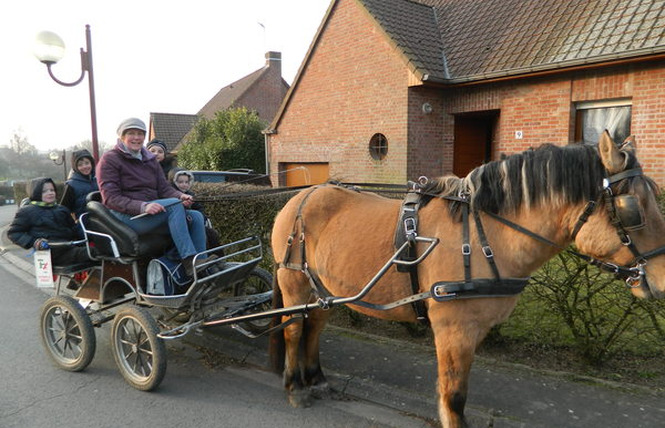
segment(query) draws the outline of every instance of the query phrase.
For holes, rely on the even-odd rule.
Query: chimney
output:
[[[265,54],[266,62],[266,67],[273,68],[275,69],[277,73],[281,76],[281,52],[270,51]]]

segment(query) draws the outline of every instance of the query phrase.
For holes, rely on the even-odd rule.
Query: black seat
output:
[[[163,255],[173,245],[167,227],[164,233],[152,233],[140,235],[113,215],[100,201],[99,192],[93,192],[87,196],[87,214],[84,222],[86,231],[90,231],[110,235],[114,240],[121,256],[131,258],[158,257]],[[107,258],[114,256],[109,239],[89,232],[87,238],[96,251],[97,257]]]

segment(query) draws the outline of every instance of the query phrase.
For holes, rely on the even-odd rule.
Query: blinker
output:
[[[624,195],[613,196],[617,215],[624,229],[629,230],[638,230],[646,226],[646,224],[644,211],[637,198],[635,195],[624,194]]]

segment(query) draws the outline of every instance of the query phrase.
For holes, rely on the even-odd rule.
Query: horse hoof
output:
[[[302,390],[298,391],[291,392],[288,396],[289,402],[293,408],[305,408],[310,407],[312,403],[310,395],[307,391]]]

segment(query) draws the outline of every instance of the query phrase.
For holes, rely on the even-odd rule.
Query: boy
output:
[[[56,196],[55,185],[52,179],[43,177],[34,179],[30,183],[31,194],[29,203],[19,209],[10,225],[7,233],[10,240],[16,244],[26,249],[32,248],[41,249],[50,242],[65,242],[78,240],[78,236],[75,222],[69,210],[65,207],[56,203]],[[58,266],[66,266],[85,262],[90,260],[86,247],[78,246],[65,245],[61,246],[52,246],[51,251],[52,264]]]

